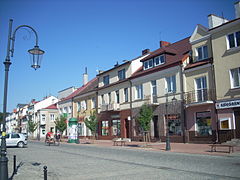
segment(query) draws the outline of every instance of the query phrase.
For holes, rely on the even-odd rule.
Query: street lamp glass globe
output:
[[[41,64],[42,57],[45,52],[38,47],[40,46],[34,46],[34,48],[29,50],[28,51],[30,55],[31,65],[31,67],[35,69],[35,70],[39,68],[40,68],[40,64]]]

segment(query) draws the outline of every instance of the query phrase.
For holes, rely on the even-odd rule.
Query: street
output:
[[[17,180],[43,180],[43,166],[47,166],[48,170],[48,180],[71,180],[94,179],[147,179],[210,179],[240,179],[240,155],[219,156],[201,155],[179,153],[154,151],[150,151],[143,149],[138,149],[123,147],[98,147],[93,144],[82,144],[78,145],[74,144],[62,144],[59,146],[45,146],[43,142],[29,142],[28,147],[26,148],[8,148],[9,168],[9,178],[12,174],[13,155],[17,155],[17,165],[19,165],[17,173],[12,179]]]

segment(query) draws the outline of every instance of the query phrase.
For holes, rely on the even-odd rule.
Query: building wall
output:
[[[217,100],[222,100],[230,98],[235,98],[240,97],[240,93],[239,88],[235,90],[231,89],[230,78],[230,69],[240,67],[240,63],[239,59],[240,55],[240,47],[229,50],[227,48],[227,37],[226,35],[233,32],[240,31],[240,20],[238,20],[239,23],[229,28],[221,29],[221,31],[212,34],[212,40],[214,59],[215,74],[216,80]]]

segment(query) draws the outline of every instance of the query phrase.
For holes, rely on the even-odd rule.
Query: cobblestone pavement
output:
[[[113,146],[112,141],[90,140],[81,140],[81,144],[69,144],[64,142],[59,146],[44,146],[43,142],[30,141],[28,147],[23,149],[15,148],[8,148],[9,166],[9,178],[15,180],[43,180],[43,166],[48,165],[48,180],[58,180],[98,179],[184,179],[239,179],[240,175],[236,168],[239,169],[240,151],[239,147],[235,147],[235,152],[230,154],[224,149],[219,149],[219,152],[210,152],[210,148],[208,144],[191,144],[171,143],[171,151],[165,152],[165,143],[153,143],[131,142],[126,144],[126,146]],[[17,161],[18,169],[17,174],[11,177],[13,170],[12,166],[14,153],[17,155]]]

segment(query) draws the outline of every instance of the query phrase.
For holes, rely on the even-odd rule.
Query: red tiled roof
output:
[[[188,55],[189,57],[188,53],[191,49],[191,45],[189,42],[189,37],[186,38],[179,41],[164,47],[158,49],[150,53],[150,55],[142,60],[140,61],[145,61],[150,59],[161,54],[165,54],[165,63],[161,65],[145,70],[143,70],[143,67],[140,69],[130,77],[131,79],[134,78],[148,74],[165,69],[175,66],[179,65],[180,64],[187,59]]]
[[[53,104],[49,106],[45,108],[42,109],[57,109],[57,105],[55,104]]]
[[[64,98],[59,102],[63,102],[71,99],[79,94],[86,88],[92,84],[97,78],[96,77],[90,81],[85,85],[79,88],[71,94],[65,98]]]

